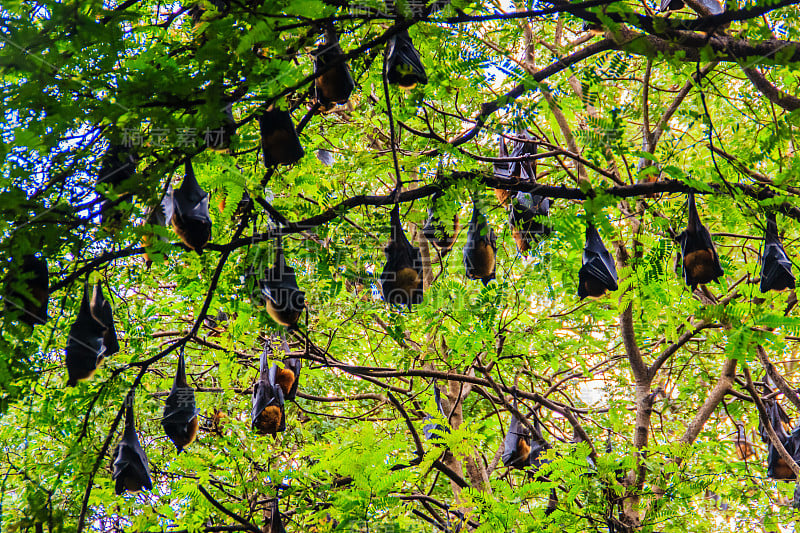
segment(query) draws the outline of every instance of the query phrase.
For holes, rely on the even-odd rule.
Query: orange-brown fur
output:
[[[418,272],[415,269],[406,267],[401,269],[396,272],[396,279],[395,281],[396,287],[402,290],[410,295],[412,291],[418,288],[421,282]]]
[[[516,243],[518,249],[520,253],[525,253],[531,248],[528,242],[523,236],[521,231],[516,228],[512,228],[512,235]]]
[[[502,206],[507,208],[509,204],[512,193],[510,191],[502,189],[493,189],[496,197]]]
[[[796,478],[795,474],[785,461],[782,458],[778,458],[777,463],[773,469],[774,474],[773,479],[782,480],[795,480]]]
[[[518,461],[522,463],[526,462],[529,456],[530,452],[530,447],[523,438],[519,438],[517,445],[517,450]]]
[[[735,442],[736,456],[741,460],[745,460],[754,457],[755,453],[751,445],[746,441],[742,440],[738,440]]]
[[[474,249],[472,265],[473,269],[473,275],[477,278],[484,278],[490,276],[494,270],[495,264],[495,254],[493,248],[487,243],[482,241],[477,243]]]
[[[263,144],[272,159],[279,164],[289,164],[294,162],[294,160],[285,158],[287,151],[286,146],[294,146],[294,139],[287,130],[278,129],[262,140]]]
[[[341,68],[333,68],[315,79],[315,84],[327,101],[339,104],[343,104],[347,102],[347,98],[337,98],[336,92],[339,87],[348,85],[347,77]]]
[[[300,316],[301,312],[299,311],[283,310],[277,309],[271,301],[267,299],[266,308],[268,313],[275,321],[284,326],[291,326],[296,324]]]
[[[265,407],[257,418],[255,426],[259,433],[275,436],[277,434],[282,418],[282,414],[280,408],[274,405]]]
[[[187,438],[183,440],[179,439],[173,441],[176,446],[180,448],[184,448],[190,444],[194,441],[197,435],[199,427],[199,419],[196,415],[188,424]]]
[[[283,390],[284,394],[288,394],[293,384],[295,379],[295,375],[291,370],[287,369],[278,369],[276,379],[277,382]]]
[[[587,277],[584,281],[584,288],[589,298],[599,298],[603,296],[606,292],[607,288],[603,284],[596,280],[592,278]]]
[[[709,250],[706,249],[702,250],[697,250],[686,255],[684,259],[684,267],[691,276],[699,283],[707,283],[713,279],[715,274],[714,265],[714,258],[713,253]]]

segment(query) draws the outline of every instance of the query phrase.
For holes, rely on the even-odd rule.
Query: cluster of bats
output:
[[[92,377],[103,359],[120,351],[111,308],[99,284],[85,283],[79,311],[71,327],[65,351],[69,387]],[[171,225],[186,247],[201,255],[212,234],[208,193],[199,185],[190,159],[185,161],[185,177],[177,190],[169,187],[162,201],[148,216],[149,224]],[[281,369],[272,359],[274,338],[269,338],[260,357],[259,376],[253,388],[251,426],[257,433],[275,436],[286,428],[284,403],[296,398],[301,359],[286,356]],[[420,249],[411,245],[402,228],[398,203],[391,210],[391,237],[385,249],[386,261],[380,279],[385,301],[410,308],[423,302],[422,265]],[[280,236],[276,239],[275,263],[257,283],[257,298],[276,323],[294,329],[305,307],[305,293],[298,287],[294,269],[287,264]],[[708,230],[700,221],[693,193],[688,194],[688,225],[678,238],[684,282],[692,288],[717,280],[724,273]],[[313,52],[315,71],[314,94],[323,111],[347,102],[355,85],[333,27],[326,29],[324,43]],[[546,221],[550,211],[551,199],[535,194],[496,189],[495,193],[506,211],[518,250],[523,253],[552,232]],[[30,255],[24,257],[6,305],[20,310],[19,320],[32,326],[44,324],[48,321],[49,276],[46,259]],[[101,197],[100,212],[102,225],[122,218],[114,207],[133,198],[137,158],[127,149],[113,144],[105,154],[96,188]],[[112,465],[116,494],[153,488],[147,458],[137,436],[133,411],[134,389],[125,400],[125,428],[115,452]],[[181,348],[172,388],[165,402],[161,424],[180,454],[196,437],[199,423],[194,391],[187,383],[184,352]],[[268,167],[295,164],[305,155],[289,111],[271,107],[258,117],[264,165]],[[597,298],[618,288],[615,264],[595,226],[588,222],[577,291],[580,298]],[[474,197],[463,255],[466,277],[487,283],[496,277],[496,236]],[[402,30],[388,40],[383,71],[389,83],[408,89],[428,82],[424,67],[407,31]],[[549,445],[543,437],[536,416],[532,427],[513,413],[506,437],[503,464],[513,468],[538,467]],[[790,262],[779,239],[775,215],[768,214],[760,286],[762,292],[795,288]],[[535,183],[534,160],[523,158],[536,154],[537,144],[524,132],[518,135],[509,154],[517,160],[494,164],[495,176]],[[442,254],[453,248],[460,228],[457,214],[449,223],[440,219],[436,208],[444,193],[435,194],[422,234]],[[786,433],[787,415],[774,400],[768,406],[772,424],[790,454],[800,456],[800,428]],[[769,476],[789,480],[795,476],[769,444]],[[237,127],[230,104],[224,111],[222,149],[227,147]],[[449,428],[430,422],[422,428],[427,439],[439,438]],[[275,498],[271,532],[283,531]],[[501,137],[499,156],[509,157],[505,141]],[[434,386],[436,403],[443,416],[438,389]],[[289,350],[285,339],[281,338],[285,355]]]

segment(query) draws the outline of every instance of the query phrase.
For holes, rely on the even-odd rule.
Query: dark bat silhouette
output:
[[[797,461],[798,457],[794,454],[800,451],[800,432],[797,427],[790,435],[787,431],[789,416],[775,398],[763,400],[768,419],[779,440],[789,454]],[[783,459],[770,441],[764,420],[759,419],[759,433],[763,442],[767,444],[768,452],[767,464],[768,468],[767,474],[769,478],[784,480],[793,480],[796,476],[789,466]]]
[[[326,69],[330,65],[344,56],[334,29],[330,27],[326,32],[325,42],[311,54],[315,57],[315,73],[321,73],[315,80],[316,99],[324,106],[333,106],[330,104],[342,104],[346,103],[355,86],[354,82],[347,64],[343,61],[337,65]]]
[[[617,275],[614,260],[605,247],[596,228],[591,224],[587,224],[586,233],[586,242],[583,254],[582,266],[579,272],[579,281],[578,294],[581,299],[586,297],[599,298],[609,290],[617,290]]]
[[[427,77],[418,52],[406,30],[402,30],[393,36],[388,43],[385,57],[387,78],[390,84],[396,84],[405,89],[412,89],[418,84],[427,84]]]
[[[525,131],[517,133],[517,137],[521,140],[514,141],[511,157],[517,158],[534,155],[538,152],[538,145],[534,142],[534,138]],[[525,160],[523,161],[514,161],[510,162],[509,169],[510,176],[519,178],[524,181],[533,181],[536,179],[535,168],[535,160]]]
[[[410,310],[413,305],[422,303],[423,299],[422,273],[422,261],[419,248],[412,246],[407,239],[403,230],[399,215],[399,204],[395,204],[391,214],[391,238],[384,250],[387,260],[380,278],[384,300],[390,303],[398,305],[407,305]]]
[[[20,311],[19,320],[31,326],[45,324],[49,318],[47,313],[49,296],[49,275],[47,261],[43,258],[38,258],[32,255],[25,255],[18,276],[12,276],[10,283],[9,295],[6,299],[6,309],[11,312],[16,312]],[[14,289],[16,285],[20,290]]]
[[[179,454],[195,439],[199,426],[199,420],[198,415],[200,411],[196,406],[194,389],[189,386],[186,380],[184,346],[179,352],[178,364],[171,391],[166,399],[161,423],[166,434],[175,445]]]
[[[90,295],[88,282],[84,289],[84,294],[78,315],[70,330],[65,352],[68,375],[67,386],[74,386],[79,381],[90,379],[104,358],[118,352],[119,347],[113,322],[113,314],[110,306],[103,296],[100,284],[96,284]]]
[[[760,287],[761,292],[766,292],[770,290],[780,291],[795,288],[795,278],[791,270],[791,263],[781,243],[779,238],[775,214],[770,212],[767,216],[765,236],[765,244],[762,259],[762,263]]]
[[[552,228],[543,222],[544,218],[548,217],[551,200],[542,196],[519,191],[512,198],[509,213],[509,223],[512,228],[512,234],[520,254],[528,251],[533,243],[537,242],[545,236],[550,234]]]
[[[694,193],[688,193],[688,217],[687,228],[675,238],[680,244],[683,269],[683,276],[686,283],[693,291],[700,284],[708,283],[717,279],[723,275],[718,256],[707,228],[700,221],[695,202]]]
[[[264,164],[268,167],[280,165],[289,165],[297,162],[303,157],[304,151],[297,134],[289,112],[278,109],[270,109],[263,113],[259,119],[260,130]]]
[[[451,249],[455,242],[460,226],[457,212],[453,217],[453,224],[445,224],[436,213],[437,200],[444,195],[441,191],[434,194],[431,201],[431,206],[428,210],[428,218],[422,230],[423,234],[430,243],[445,253]]]
[[[431,421],[423,426],[423,433],[427,441],[428,440],[433,440],[436,445],[440,444],[443,434],[451,432],[450,431],[449,427],[435,422],[433,416],[427,415],[424,420]],[[447,420],[448,414],[444,411],[441,402],[439,389],[434,382],[434,393],[435,403],[440,415]]]
[[[269,358],[272,354],[272,340],[266,343],[260,359],[260,365],[259,378],[254,385],[251,416],[252,428],[259,434],[276,437],[277,433],[285,430],[284,393],[277,381],[278,366],[274,364],[269,368]]]
[[[230,146],[233,137],[236,133],[238,126],[232,111],[232,104],[227,104],[222,111],[223,114],[221,122],[217,128],[206,133],[206,144],[211,150],[218,151],[227,151]]]
[[[132,389],[125,401],[125,429],[121,440],[116,448],[112,465],[113,471],[112,478],[115,482],[115,491],[118,496],[126,491],[135,492],[142,490],[152,490],[152,484],[147,456],[142,448],[137,436],[134,418],[134,392]]]
[[[473,199],[473,211],[471,220],[469,224],[465,245],[463,251],[463,262],[468,279],[480,279],[486,286],[490,280],[495,279],[496,259],[496,237],[494,232],[487,222]]]
[[[165,227],[172,222],[174,214],[174,193],[172,187],[170,186],[159,204],[152,208],[148,208],[145,220],[146,224]],[[169,239],[163,235],[152,233],[148,233],[143,238],[143,243],[145,247],[152,247],[155,238],[162,242],[168,242]],[[149,269],[154,259],[145,250],[144,257],[147,266]]]
[[[279,236],[276,243],[276,256],[274,265],[266,272],[266,278],[260,281],[261,292],[265,298],[266,308],[271,318],[283,326],[296,327],[299,318],[305,306],[305,293],[298,288],[294,269],[286,263],[281,237]]]
[[[270,506],[271,510],[270,514],[270,518],[269,533],[286,533],[279,510],[279,502],[278,497],[272,500]]]
[[[494,176],[499,179],[506,179],[510,178],[511,174],[510,168],[511,166],[509,162],[505,161],[506,162],[494,162],[493,164]],[[503,207],[508,207],[512,192],[504,189],[494,189],[495,195]],[[501,136],[499,139],[499,149],[498,158],[505,158],[509,156],[504,138]]]
[[[541,433],[538,418],[534,414],[534,435],[532,436],[530,430],[524,425],[516,414],[512,413],[508,431],[504,441],[504,451],[502,455],[503,465],[521,470],[531,465],[537,468],[545,461],[540,456],[552,447],[544,439]],[[514,408],[517,409],[517,403],[514,399]]]
[[[302,360],[296,357],[285,357],[283,362],[285,368],[277,370],[276,381],[282,389],[285,401],[294,401],[297,393],[300,371],[302,367]],[[283,334],[281,334],[281,341],[284,354],[288,355],[289,351],[289,347]]]
[[[113,191],[121,197],[114,199],[105,197],[100,204],[101,225],[111,221],[117,222],[121,221],[121,214],[117,213],[112,215],[111,211],[114,206],[124,201],[130,201],[133,196],[131,179],[135,176],[137,162],[136,158],[130,153],[130,149],[119,145],[112,144],[105,153],[95,185],[106,185],[103,189]],[[97,192],[100,193],[100,187]]]
[[[174,213],[172,219],[172,224],[176,232],[186,246],[195,251],[198,255],[202,255],[202,248],[210,241],[212,224],[209,214],[209,201],[208,194],[201,188],[196,179],[190,160],[186,160],[185,169],[186,175],[179,189],[175,190],[173,194]]]
[[[667,12],[676,11],[682,9],[685,5],[683,0],[661,0],[660,7],[660,12]]]

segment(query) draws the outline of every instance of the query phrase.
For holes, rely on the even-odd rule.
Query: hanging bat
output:
[[[598,298],[604,295],[607,290],[613,291],[617,290],[617,274],[614,261],[611,255],[604,246],[598,231],[590,222],[586,229],[586,239],[581,268],[579,272],[579,281],[578,294],[580,298]]]
[[[229,103],[222,108],[222,118],[215,129],[207,128],[204,133],[205,137],[205,143],[208,148],[214,151],[221,152],[227,152],[230,146],[233,137],[236,133],[238,126],[232,111],[233,104]]]
[[[444,222],[437,216],[436,211],[437,200],[444,195],[441,191],[434,194],[431,201],[431,208],[428,209],[428,218],[422,230],[423,234],[428,241],[445,254],[452,248],[456,240],[457,234],[460,228],[460,224],[457,212],[453,218],[453,223],[446,226]]]
[[[355,86],[354,82],[347,64],[341,59],[344,54],[339,44],[338,37],[332,25],[325,33],[326,37],[324,43],[312,53],[315,60],[315,71],[318,75],[315,79],[315,92],[317,101],[324,106],[333,108],[332,104],[342,104],[346,103]],[[334,67],[326,68],[333,63],[340,60],[342,61]]]
[[[778,401],[773,398],[763,402],[765,407],[767,418],[781,443],[789,454],[795,457],[795,452],[800,450],[800,433],[797,429],[790,434],[788,433],[789,417]],[[773,479],[793,480],[796,476],[777,451],[770,440],[764,420],[759,419],[759,433],[763,442],[767,444],[768,452],[767,464],[768,468],[767,476]]]
[[[147,457],[138,439],[135,426],[133,407],[134,407],[134,393],[132,389],[125,400],[125,426],[122,438],[116,448],[112,465],[113,471],[112,478],[115,482],[115,491],[118,496],[126,491],[133,492],[152,489],[152,484],[149,466]]]
[[[463,262],[468,279],[480,279],[486,286],[490,280],[495,279],[496,259],[496,237],[494,231],[489,227],[487,221],[473,199],[473,211],[471,220],[469,224],[465,245],[463,251]]]
[[[519,191],[513,196],[509,213],[509,223],[512,229],[512,234],[520,253],[524,253],[530,249],[532,243],[536,243],[545,236],[550,234],[551,228],[540,220],[549,216],[549,211],[551,200],[542,196]]]
[[[402,30],[396,34],[389,40],[386,51],[385,66],[387,75],[387,79],[390,84],[396,84],[405,89],[411,90],[418,84],[427,84],[427,77],[418,52],[406,30]]]
[[[795,278],[791,270],[791,263],[781,243],[779,238],[775,214],[770,212],[767,217],[767,222],[765,236],[765,244],[762,259],[762,263],[760,287],[761,292],[766,292],[770,290],[780,291],[795,288]]]
[[[260,288],[265,300],[267,311],[272,319],[283,326],[296,327],[299,318],[305,306],[305,293],[298,288],[294,269],[286,263],[282,242],[282,238],[278,236],[276,246],[276,256],[274,265],[266,272],[266,278],[260,281]]]
[[[512,157],[518,158],[535,155],[538,151],[538,145],[534,142],[534,138],[526,131],[522,131],[517,134],[518,140],[515,141],[511,154]],[[535,168],[535,160],[522,160],[520,161],[512,161],[509,165],[509,172],[511,177],[515,177],[525,181],[533,181],[536,179]]]
[[[268,533],[286,533],[279,510],[279,501],[277,497],[273,499],[270,505],[270,523]]]
[[[165,433],[176,446],[178,453],[182,452],[186,446],[193,442],[197,434],[199,426],[199,420],[198,415],[200,411],[196,406],[194,389],[189,386],[186,380],[184,347],[182,347],[179,355],[177,368],[171,391],[166,399],[161,423]]]
[[[148,208],[145,218],[145,224],[156,226],[166,227],[172,220],[174,213],[174,191],[170,185],[160,204],[152,208]],[[149,233],[143,237],[143,245],[147,248],[151,247],[156,239],[162,242],[168,242],[168,237],[159,234]],[[144,251],[144,257],[147,268],[151,266],[153,259],[147,251]]]
[[[752,445],[748,439],[743,425],[739,423],[735,423],[736,427],[736,435],[734,439],[735,450],[737,457],[741,460],[747,460],[754,456],[755,452]]]
[[[539,457],[551,447],[544,439],[541,433],[538,418],[534,415],[534,433],[532,437],[530,430],[524,425],[516,414],[512,413],[508,431],[504,441],[504,451],[502,455],[502,459],[504,466],[521,469],[531,466],[539,467],[544,461]],[[514,399],[514,408],[517,409],[517,403]]]
[[[288,111],[270,108],[260,116],[259,121],[263,156],[265,167],[271,167],[279,165],[288,165],[298,162],[305,154]]]
[[[431,422],[423,426],[423,433],[427,441],[428,440],[435,440],[434,444],[439,445],[443,434],[451,432],[448,426],[433,422],[434,418],[428,414],[424,419]],[[448,415],[444,410],[441,403],[439,388],[434,384],[434,395],[435,403],[440,415],[447,420]]]
[[[179,189],[175,190],[173,194],[174,202],[174,213],[172,219],[173,228],[186,246],[195,251],[198,255],[202,255],[202,248],[210,241],[212,224],[209,213],[209,201],[208,194],[201,188],[196,179],[190,160],[187,160],[185,166],[186,175]]]
[[[281,388],[285,401],[294,401],[296,396],[299,380],[299,376],[302,365],[301,359],[294,357],[285,357],[283,363],[285,364],[283,369],[278,369],[276,375],[276,381]],[[284,354],[288,355],[289,351],[289,347],[283,334],[281,334],[281,341]]]
[[[269,358],[272,353],[272,344],[270,340],[265,346],[260,359],[259,379],[254,383],[251,416],[251,427],[259,434],[276,437],[277,433],[285,430],[284,393],[277,381],[278,366],[274,364],[269,368]]]
[[[19,287],[23,292],[10,288],[10,295],[6,300],[6,308],[10,311],[22,310],[19,320],[31,326],[45,324],[49,318],[47,313],[49,296],[49,275],[47,261],[43,258],[38,258],[32,255],[26,255],[23,259],[23,263],[18,276],[11,280],[10,285]]]
[[[494,162],[493,165],[494,173],[494,177],[500,179],[508,179],[511,175],[509,162]],[[500,203],[504,208],[508,207],[512,192],[504,189],[494,189],[495,195]],[[509,156],[504,138],[500,135],[499,140],[499,149],[498,158],[506,158]]]
[[[75,386],[77,382],[89,379],[93,376],[103,359],[119,351],[119,347],[113,323],[113,316],[110,306],[103,296],[99,282],[90,293],[88,282],[84,289],[84,294],[78,315],[70,330],[65,352],[68,375],[67,386]]]
[[[419,249],[411,245],[403,231],[399,213],[399,204],[395,204],[390,216],[391,234],[391,239],[384,249],[386,260],[380,279],[384,300],[392,304],[405,305],[410,309],[412,305],[420,304],[423,300],[422,271],[422,261]]]
[[[711,236],[706,227],[700,221],[695,202],[694,193],[688,193],[688,219],[687,228],[675,239],[680,243],[683,268],[683,276],[686,284],[694,291],[698,284],[704,284],[718,279],[723,273]]]
[[[122,193],[118,199],[104,198],[100,205],[100,216],[101,224],[121,221],[121,213],[110,214],[113,207],[124,201],[130,201],[133,196],[130,180],[135,176],[137,160],[126,147],[112,144],[106,152],[97,178],[95,188],[99,185],[105,185],[104,190],[109,192],[117,190]],[[128,182],[126,187],[124,182]],[[98,194],[103,194],[98,190]]]

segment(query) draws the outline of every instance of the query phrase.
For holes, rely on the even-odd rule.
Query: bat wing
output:
[[[481,279],[485,286],[491,279],[495,279],[496,265],[496,236],[477,207],[473,205],[473,213],[468,230],[465,245],[463,249],[463,262],[467,277],[471,279]]]
[[[427,84],[427,77],[419,53],[414,46],[408,32],[404,30],[395,35],[389,42],[387,56],[387,65],[388,81],[393,84],[400,84],[404,86],[410,86],[418,83],[423,84]]]
[[[614,261],[612,257],[605,247],[596,228],[588,224],[586,232],[586,243],[583,254],[582,266],[579,272],[579,281],[578,294],[581,299],[589,296],[597,296],[608,290],[617,290],[617,274]]]
[[[517,468],[522,468],[528,464],[522,464],[522,458],[519,457],[518,448],[521,438],[526,442],[529,440],[529,433],[527,429],[520,421],[516,414],[512,414],[511,420],[509,426],[504,442],[504,451],[502,455],[502,459],[504,466],[511,466]]]
[[[133,393],[130,393],[126,399],[126,421],[123,436],[117,447],[114,460],[112,464],[113,470],[112,478],[115,482],[115,490],[118,495],[125,491],[152,490],[152,485],[148,460],[144,451],[141,446],[136,433],[133,414]]]
[[[516,141],[512,150],[511,157],[522,157],[537,154],[537,144],[527,139],[532,139],[527,132],[522,132],[517,135],[524,140]],[[510,165],[510,174],[519,178],[523,178],[523,174],[529,179],[535,179],[534,161],[527,161],[513,161]]]
[[[347,101],[355,86],[351,73],[346,62],[342,62],[337,65],[326,70],[327,65],[340,59],[344,54],[337,42],[327,42],[319,47],[313,54],[315,58],[315,72],[324,72],[315,80],[315,86],[317,98],[321,104],[325,105],[333,103],[343,104]]]
[[[399,305],[414,305],[422,303],[423,299],[422,278],[422,261],[419,248],[412,246],[407,239],[400,223],[397,208],[392,211],[391,219],[392,233],[391,240],[384,250],[387,259],[380,277],[382,291],[385,301]]]
[[[524,239],[529,242],[537,240],[551,232],[551,228],[540,219],[549,216],[550,199],[537,195],[533,195],[529,193],[519,192],[512,199],[512,207],[509,211],[509,222],[511,226],[519,229]]]
[[[93,317],[104,329],[103,342],[105,349],[104,357],[108,357],[119,352],[120,347],[118,341],[113,318],[113,311],[109,303],[104,297],[99,281],[95,286],[91,306],[91,313]]]
[[[295,400],[299,382],[300,373],[302,366],[302,361],[298,358],[286,358],[284,361],[284,366],[294,374],[294,378],[292,385],[287,394],[284,395],[284,400],[289,401]]]
[[[774,290],[778,291],[795,288],[795,278],[791,270],[791,263],[780,241],[778,234],[777,225],[774,214],[769,214],[767,218],[767,223],[765,235],[765,245],[762,260],[762,265],[760,287],[761,292],[766,292],[770,290]]]
[[[495,177],[500,178],[509,178],[511,174],[510,167],[511,166],[509,162],[495,162],[493,164]],[[508,157],[507,147],[506,146],[505,139],[501,136],[499,139],[499,150],[498,157],[503,158]]]
[[[450,432],[449,427],[435,422],[433,416],[427,415],[424,420],[431,421],[423,426],[423,432],[427,440],[436,439],[441,439],[443,435]],[[440,415],[446,419],[448,415],[445,413],[441,403],[440,396],[438,388],[434,384],[434,395],[435,403],[440,414]]]
[[[68,386],[74,386],[80,380],[91,377],[105,354],[104,336],[106,328],[92,316],[88,295],[88,287],[87,285],[78,315],[70,330],[65,352],[66,363],[68,374]]]
[[[277,109],[272,109],[263,113],[259,119],[260,130],[264,163],[266,167],[294,164],[304,156],[304,151],[296,132],[291,116],[288,111]]]
[[[285,262],[283,251],[279,249],[275,264],[267,273],[267,277],[261,283],[263,295],[276,306],[280,311],[301,312],[305,307],[305,293],[298,286],[294,269]]]

